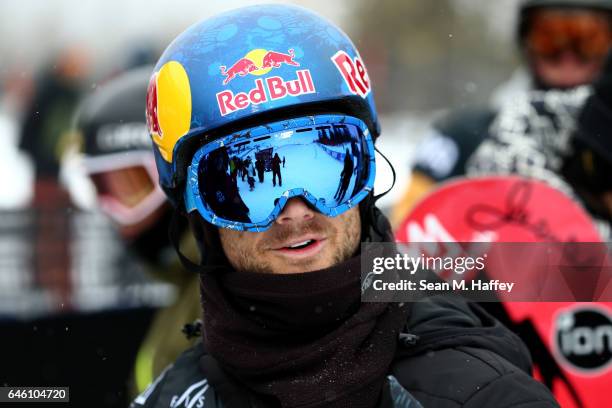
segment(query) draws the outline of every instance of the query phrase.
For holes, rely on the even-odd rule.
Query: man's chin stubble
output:
[[[228,257],[231,265],[235,270],[240,271],[271,274],[275,273],[280,274],[310,272],[321,269],[325,269],[343,262],[354,256],[359,251],[359,241],[352,242],[350,238],[359,235],[361,227],[358,214],[351,214],[347,212],[339,216],[345,227],[343,232],[338,231],[336,227],[325,222],[325,218],[316,218],[305,224],[294,226],[290,228],[281,228],[271,231],[263,240],[259,240],[250,248],[240,247],[232,244],[231,240],[221,240],[227,255],[230,246],[234,253],[233,260]],[[320,260],[320,256],[315,257],[311,260],[297,260],[295,264],[289,265],[286,259],[265,259],[266,255],[254,258],[253,254],[268,254],[272,247],[280,245],[292,237],[302,236],[308,233],[326,236],[328,248],[322,256],[329,257],[329,262],[323,262],[323,267],[313,266]],[[237,239],[249,233],[241,232],[233,239]],[[294,268],[299,268],[299,272],[286,272]],[[279,255],[271,254],[269,256],[277,257]]]
[[[247,271],[256,273],[271,274],[292,274],[313,272],[319,270],[326,269],[343,262],[355,255],[355,251],[346,245],[333,251],[329,254],[322,255],[330,260],[327,262],[323,262],[321,267],[321,256],[316,256],[310,259],[303,259],[292,261],[277,255],[271,255],[277,258],[273,260],[259,260],[253,259],[245,253],[240,257],[243,261],[243,265],[231,265],[237,270]],[[258,253],[264,253],[270,250],[262,250]]]

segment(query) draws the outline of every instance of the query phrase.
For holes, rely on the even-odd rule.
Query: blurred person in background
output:
[[[8,143],[0,161],[0,208],[22,208],[28,206],[31,198],[33,173],[26,153],[18,149],[21,123],[25,106],[29,103],[33,89],[33,80],[30,73],[21,66],[17,65],[10,68],[0,76],[0,133]],[[12,177],[15,173],[24,175],[18,179]]]
[[[47,66],[35,82],[33,94],[22,118],[19,147],[30,157],[34,168],[34,182],[32,203],[34,229],[33,256],[35,279],[41,286],[46,287],[54,293],[66,307],[70,307],[70,278],[69,273],[71,257],[68,245],[70,238],[70,222],[65,210],[72,208],[71,198],[66,189],[59,183],[59,174],[61,158],[71,139],[71,120],[76,106],[80,98],[85,80],[89,72],[89,58],[87,51],[77,46],[66,48],[56,56],[52,64]]]
[[[612,237],[610,225],[612,221],[610,165],[612,161],[611,137],[609,130],[612,120],[612,53],[609,53],[603,69],[594,84],[564,91],[554,89],[530,92],[515,100],[514,104],[502,109],[490,129],[490,135],[477,149],[466,164],[467,176],[477,176],[493,174],[519,174],[526,177],[542,180],[576,199],[591,214],[598,226],[603,239],[609,241]]]
[[[575,128],[572,132],[570,154],[564,157],[560,173],[584,204],[585,208],[597,219],[607,224],[607,228],[600,228],[603,236],[608,242],[612,239],[611,227],[612,223],[612,52],[609,56],[601,76],[594,85],[593,94],[589,96],[581,110]]]
[[[539,231],[549,234],[540,240],[549,241],[565,235],[570,237],[568,242],[609,242],[612,236],[612,54],[609,52],[594,84],[566,90],[556,89],[534,90],[524,94],[500,110],[489,130],[489,136],[480,145],[466,163],[466,174],[476,183],[484,176],[516,175],[545,182],[579,205],[579,209],[590,216],[589,223],[598,238],[580,239],[584,226],[578,217],[563,219],[558,214],[559,209],[568,206],[561,201],[540,202],[526,195],[515,215],[520,214],[525,222],[534,222],[538,207],[547,207],[548,221]],[[612,379],[610,367],[612,349],[612,302],[518,304],[511,302],[482,304],[486,309],[520,336],[527,344],[532,354],[539,378],[553,391],[563,407],[583,407],[592,408],[610,405],[610,397],[607,389]],[[460,232],[447,222],[444,226],[455,239],[461,240]],[[437,208],[428,210],[428,214],[442,218],[444,203]],[[591,343],[590,329],[599,332],[596,343]],[[458,212],[453,215],[459,219],[466,218],[465,214]],[[399,230],[401,235],[407,231],[405,222]],[[588,251],[598,247],[594,243],[592,247],[581,246]],[[493,191],[489,191],[489,198],[498,199]],[[428,198],[430,203],[442,187]],[[416,209],[421,213],[425,207],[419,204]],[[562,316],[567,316],[566,324],[562,324]],[[485,199],[474,205],[485,205]],[[399,236],[403,242],[411,238]],[[505,241],[497,236],[496,243]],[[578,339],[574,344],[568,338]],[[512,223],[510,213],[507,222]]]
[[[518,45],[526,67],[530,75],[530,88],[535,89],[565,89],[589,83],[594,80],[600,70],[606,54],[612,43],[612,0],[522,0],[519,7],[517,29],[516,27]],[[436,121],[417,150],[409,184],[398,202],[393,209],[390,219],[394,228],[399,225],[417,201],[438,183],[453,177],[465,174],[467,161],[478,147],[489,135],[489,128],[497,115],[497,109],[492,107],[472,107],[452,111]],[[514,100],[500,100],[501,106],[510,103]],[[503,92],[499,97],[504,98]]]
[[[197,275],[183,270],[168,238],[168,231],[171,215],[171,208],[158,184],[158,176],[151,147],[151,141],[147,132],[143,107],[152,66],[144,66],[118,75],[104,84],[81,103],[77,119],[77,130],[82,140],[82,166],[95,187],[100,208],[114,223],[129,250],[137,256],[155,278],[174,285],[177,291],[175,303],[155,314],[148,332],[137,354],[134,366],[135,391],[140,392],[192,342],[181,330],[201,316]],[[184,233],[182,243],[187,253],[195,253],[195,243]]]
[[[20,147],[29,154],[32,159],[35,169],[37,182],[40,186],[36,191],[44,194],[44,185],[57,184],[62,154],[70,139],[71,123],[71,118],[83,91],[84,82],[89,71],[89,57],[86,51],[75,46],[64,50],[55,59],[52,65],[47,66],[35,83],[33,96],[25,110],[21,132]],[[47,197],[39,197],[44,201]]]
[[[34,81],[28,69],[20,65],[15,65],[2,75],[2,87],[0,95],[0,112],[11,117],[13,119],[21,122],[25,109],[30,102],[34,89]]]
[[[168,286],[143,277],[143,268],[132,259],[116,241],[116,233],[98,212],[87,212],[75,205],[80,201],[65,190],[66,175],[76,173],[65,167],[64,146],[72,147],[74,133],[73,118],[82,90],[90,87],[87,50],[73,49],[57,57],[54,66],[46,65],[35,84],[31,79],[29,71],[16,65],[8,73],[2,109],[11,118],[24,123],[13,135],[3,134],[9,141],[9,148],[3,151],[0,181],[0,270],[0,319],[2,338],[0,381],[6,385],[27,384],[31,386],[70,386],[70,401],[77,406],[126,406],[128,399],[127,379],[132,371],[134,357],[155,310],[168,302],[171,291]],[[20,143],[26,150],[11,158],[10,151]],[[36,170],[37,180],[32,180],[31,171]]]

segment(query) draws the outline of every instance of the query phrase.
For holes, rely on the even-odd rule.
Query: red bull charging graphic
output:
[[[273,68],[278,68],[283,64],[295,66],[300,66],[300,64],[294,60],[295,56],[293,49],[289,49],[287,54],[273,51],[268,51],[261,49],[257,49],[250,52],[244,57],[235,62],[228,70],[226,66],[220,66],[221,73],[225,78],[222,85],[226,85],[237,76],[243,77],[251,73],[254,75],[262,75],[268,72]]]
[[[268,77],[264,79],[260,78],[255,80],[255,86],[247,92],[240,92],[235,94],[232,90],[225,90],[216,94],[218,106],[222,116],[259,104],[272,100],[282,99],[288,96],[297,96],[305,94],[315,93],[316,91],[310,70],[304,69],[296,71],[294,78],[287,80],[279,76]],[[279,68],[284,64],[289,66],[300,67],[300,63],[295,60],[295,51],[291,48],[285,53],[262,49],[255,49],[250,51],[243,57],[239,59],[228,68],[224,65],[220,66],[220,74],[224,76],[223,85],[226,85],[236,78],[251,75],[256,77],[268,74],[273,68]]]

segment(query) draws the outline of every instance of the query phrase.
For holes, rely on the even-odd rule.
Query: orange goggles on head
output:
[[[559,58],[565,51],[572,51],[580,58],[585,61],[602,58],[606,55],[612,42],[612,35],[609,16],[596,12],[584,11],[535,10],[530,17],[530,27],[525,37],[525,43],[528,50],[537,55],[550,59]]]

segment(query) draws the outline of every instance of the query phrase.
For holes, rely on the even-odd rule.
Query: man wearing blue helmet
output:
[[[199,266],[182,259],[200,274],[203,311],[202,342],[182,356],[133,402],[132,407],[406,407],[557,406],[547,390],[529,376],[530,356],[520,340],[479,308],[459,299],[434,298],[413,304],[360,302],[360,242],[393,242],[390,226],[375,205],[373,190],[375,175],[374,142],[380,131],[369,78],[364,63],[348,37],[333,24],[300,7],[267,5],[235,10],[198,23],[179,35],[163,54],[150,81],[147,98],[147,116],[162,187],[179,212],[187,216],[202,253]],[[260,182],[253,188],[241,177],[234,177],[234,165],[254,156]],[[280,184],[260,181],[273,179],[274,157],[287,158]]]

